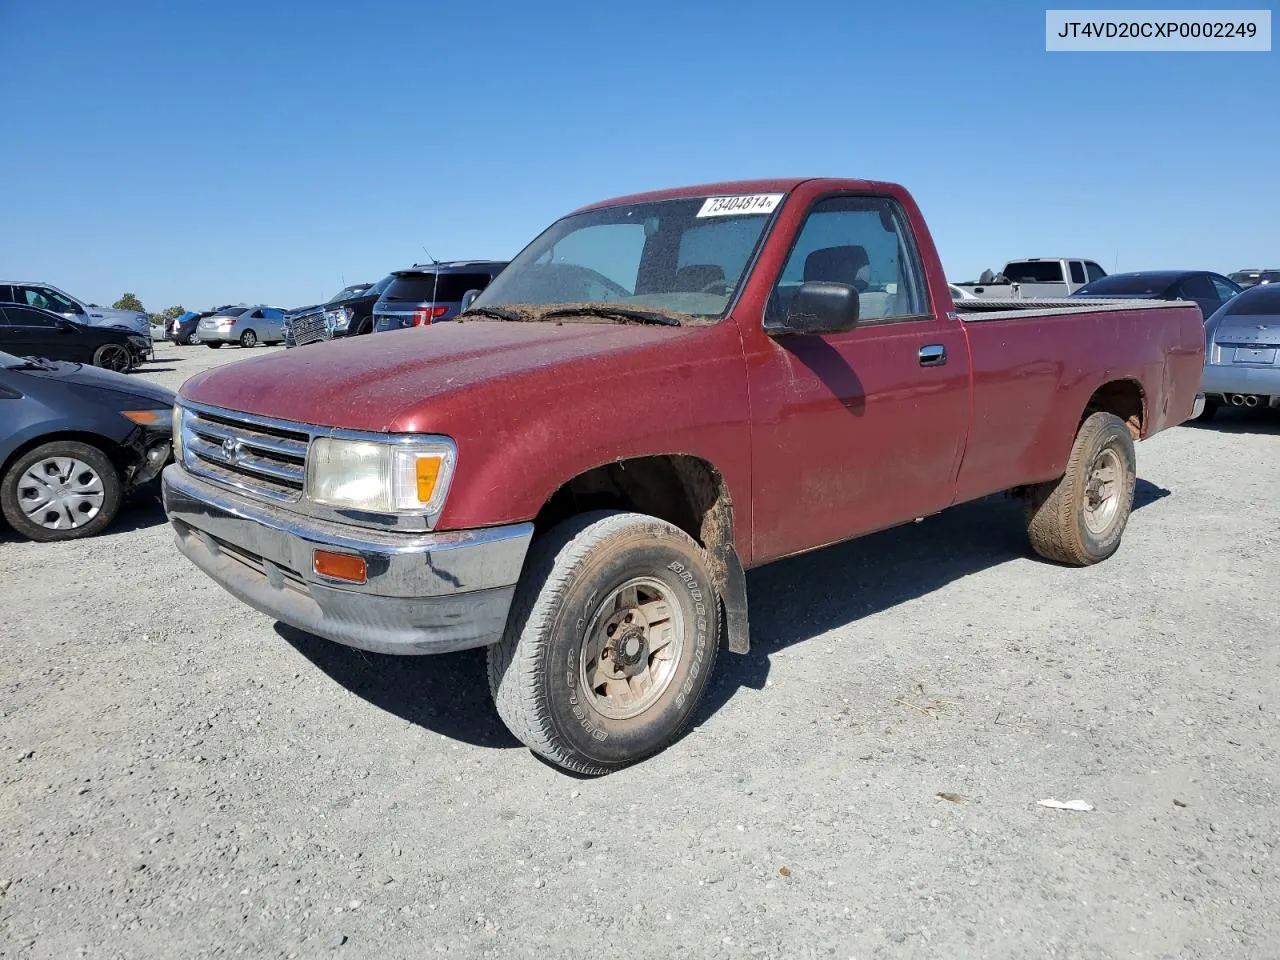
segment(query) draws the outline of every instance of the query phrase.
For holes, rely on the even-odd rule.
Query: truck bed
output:
[[[1114,311],[1138,311],[1183,306],[1187,306],[1188,301],[1175,301],[1096,298],[990,299],[962,300],[954,302],[961,319],[967,322],[1035,316],[1054,316]]]

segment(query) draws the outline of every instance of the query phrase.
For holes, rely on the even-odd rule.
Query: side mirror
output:
[[[465,311],[477,299],[482,290],[474,289],[470,289],[463,294],[460,310]]]
[[[853,329],[859,321],[860,302],[857,290],[850,285],[824,281],[808,281],[801,284],[791,303],[784,322],[771,325],[766,332],[777,333],[815,334],[844,332]]]

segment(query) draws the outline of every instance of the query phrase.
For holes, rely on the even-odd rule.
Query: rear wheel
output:
[[[245,330],[241,335],[239,339],[240,346],[243,348],[253,348],[257,343],[257,336],[253,330]]]
[[[18,458],[0,479],[0,509],[12,528],[33,540],[44,542],[82,538],[98,533],[110,523],[118,510],[122,495],[122,482],[112,461],[98,448],[76,441],[54,441],[35,448]]]
[[[1117,550],[1131,511],[1136,480],[1136,461],[1132,434],[1123,420],[1109,413],[1095,413],[1085,419],[1076,437],[1064,475],[1057,480],[1041,484],[1032,489],[1027,509],[1028,531],[1032,546],[1042,557],[1067,564],[1082,566],[1099,562],[1109,557]]]
[[[721,611],[702,548],[680,529],[660,519],[639,514],[597,512],[571,519],[552,529],[532,547],[502,641],[488,649],[489,686],[502,720],[525,745],[554,764],[573,771],[598,776],[655,754],[676,740],[691,718],[716,660]]]
[[[123,345],[112,343],[99,346],[93,354],[93,365],[116,372],[127,373],[133,368],[134,364],[132,353]]]

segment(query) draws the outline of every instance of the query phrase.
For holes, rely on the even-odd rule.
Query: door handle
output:
[[[919,348],[919,364],[922,366],[937,366],[946,364],[946,348],[942,345],[926,345]]]

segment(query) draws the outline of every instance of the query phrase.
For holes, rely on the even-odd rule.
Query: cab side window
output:
[[[1088,281],[1091,282],[1106,276],[1105,271],[1097,264],[1087,260],[1084,265]]]
[[[859,318],[867,322],[925,315],[928,311],[921,264],[905,217],[896,203],[889,198],[844,196],[820,200],[809,212],[770,299],[766,315],[775,322],[784,320],[791,301],[801,284],[812,280],[847,284],[859,292]]]
[[[1071,282],[1074,284],[1083,284],[1086,282],[1084,265],[1079,261],[1070,261],[1070,270]]]
[[[22,286],[14,288],[17,295],[17,302],[63,314],[79,314],[83,312],[78,304],[56,291],[45,288],[29,286]]]
[[[7,307],[5,311],[9,319],[9,323],[14,326],[50,328],[55,326],[53,319],[36,310],[19,307]]]

